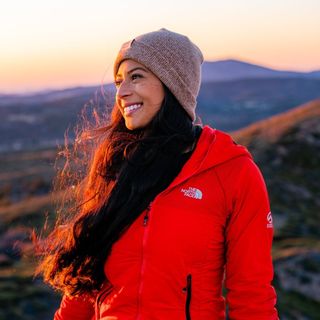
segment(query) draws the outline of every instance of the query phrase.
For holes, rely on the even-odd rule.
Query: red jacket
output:
[[[161,192],[114,245],[105,265],[105,272],[113,285],[113,290],[101,290],[94,304],[82,299],[63,298],[61,305],[55,316],[55,320],[86,320],[93,319],[116,320],[212,320],[225,319],[225,308],[227,302],[230,320],[270,320],[279,319],[275,308],[276,294],[271,284],[273,273],[271,254],[273,231],[272,219],[266,187],[261,173],[247,149],[234,143],[229,135],[221,131],[205,126],[202,132],[195,150],[178,175],[167,189]],[[227,291],[226,302],[222,295],[222,286],[224,280]]]

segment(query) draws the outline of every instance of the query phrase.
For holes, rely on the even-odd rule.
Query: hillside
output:
[[[320,231],[319,227],[320,215],[320,100],[316,100],[284,113],[259,122],[240,130],[231,133],[236,142],[247,146],[264,174],[269,192],[275,227],[275,239],[273,251],[275,262],[275,284],[277,288],[279,308],[282,315],[281,319],[318,319],[320,312],[320,291],[319,287],[320,275]]]
[[[239,130],[231,132],[232,136],[241,144],[245,144],[251,148],[255,146],[259,148],[258,144],[264,142],[269,144],[277,142],[282,137],[290,132],[294,128],[301,126],[301,124],[314,118],[314,125],[319,121],[320,113],[320,99],[317,99],[297,107],[290,110],[255,123]],[[309,128],[310,131],[317,130],[312,124]]]
[[[265,175],[270,190],[275,220],[279,222],[277,230],[279,236],[291,237],[304,235],[320,237],[318,225],[320,218],[320,106],[320,100],[316,100],[284,113],[256,123],[241,130],[230,133],[238,143],[246,145],[253,154],[257,162],[261,167]]]

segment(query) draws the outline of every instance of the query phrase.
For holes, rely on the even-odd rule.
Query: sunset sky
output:
[[[278,69],[302,71],[320,70],[320,0],[218,0],[163,0],[159,1],[145,0],[122,0],[118,1],[104,0],[27,0],[7,0],[0,3],[0,93],[26,92],[54,88],[61,88],[82,85],[104,84],[111,81],[112,62],[121,44],[137,35],[165,27],[170,30],[185,34],[200,47],[206,60],[212,61],[216,60],[234,58]]]

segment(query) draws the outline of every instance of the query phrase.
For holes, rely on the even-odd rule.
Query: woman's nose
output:
[[[116,95],[121,98],[129,95],[132,93],[131,84],[126,81],[122,81],[120,85],[118,86]]]

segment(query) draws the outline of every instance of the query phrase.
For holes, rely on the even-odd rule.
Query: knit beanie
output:
[[[143,65],[158,77],[176,98],[194,122],[195,118],[196,99],[199,92],[201,80],[201,65],[203,61],[203,56],[199,48],[194,44],[185,36],[163,28],[159,30],[141,35],[123,44],[116,58],[114,65],[114,78],[116,75],[121,62],[127,59],[132,59]]]

